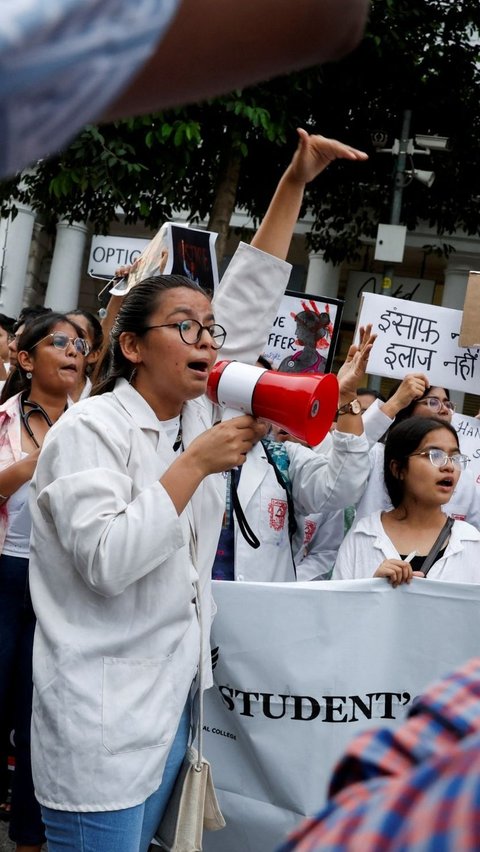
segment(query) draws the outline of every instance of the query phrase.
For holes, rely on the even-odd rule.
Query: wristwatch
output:
[[[362,409],[360,401],[356,398],[351,401],[346,403],[340,407],[337,411],[337,417],[344,414],[348,414],[357,415],[362,413]]]

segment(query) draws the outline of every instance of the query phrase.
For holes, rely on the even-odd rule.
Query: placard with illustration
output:
[[[343,300],[328,298],[317,295],[302,294],[291,291],[286,291],[268,338],[263,354],[270,362],[273,368],[284,372],[325,374],[331,370],[342,314]]]

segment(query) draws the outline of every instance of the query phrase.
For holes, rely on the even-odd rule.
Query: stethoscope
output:
[[[46,411],[41,405],[31,400],[25,399],[25,393],[20,395],[19,402],[19,407],[21,419],[27,433],[34,443],[37,448],[41,448],[37,441],[29,423],[30,417],[34,414],[40,414],[51,428],[53,423]],[[30,410],[25,410],[27,405]]]

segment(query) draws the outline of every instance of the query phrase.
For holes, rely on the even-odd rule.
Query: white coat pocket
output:
[[[273,491],[262,490],[260,497],[261,502],[260,521],[260,538],[263,543],[282,545],[288,541],[288,506],[286,498],[278,492]]]
[[[176,704],[171,671],[171,657],[150,659],[150,658],[131,659],[103,657],[102,731],[103,743],[106,749],[113,754],[163,746],[167,743],[172,734],[172,727],[175,723],[175,714]]]

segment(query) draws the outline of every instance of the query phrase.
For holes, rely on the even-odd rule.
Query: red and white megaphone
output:
[[[339,391],[336,376],[332,374],[319,375],[286,373],[257,367],[234,361],[223,360],[216,363],[209,377],[206,391],[208,399],[216,404],[265,419],[312,446],[319,444],[327,433],[334,419],[338,406]]]

